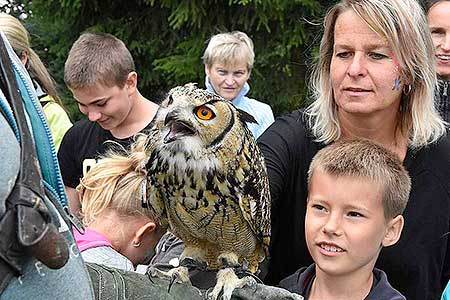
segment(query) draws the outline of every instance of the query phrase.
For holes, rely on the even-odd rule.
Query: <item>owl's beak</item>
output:
[[[177,119],[176,113],[172,112],[171,112],[166,116],[165,121],[165,126],[169,127],[169,131],[168,133],[164,138],[164,143],[166,144],[174,141],[184,136],[191,136],[195,134],[196,130],[188,123],[182,120]]]

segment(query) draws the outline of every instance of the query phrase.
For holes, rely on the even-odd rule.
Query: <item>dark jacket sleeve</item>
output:
[[[288,115],[278,118],[260,137],[257,142],[264,157],[269,179],[272,205],[271,221],[272,225],[271,232],[271,241],[276,240],[278,235],[278,219],[281,213],[280,208],[282,201],[286,201],[289,199],[282,199],[283,195],[286,190],[286,184],[289,178],[293,178],[290,173],[295,166],[295,159],[297,155],[295,148],[296,143],[296,136],[298,139],[297,125],[300,126],[296,121],[301,115],[298,110]]]

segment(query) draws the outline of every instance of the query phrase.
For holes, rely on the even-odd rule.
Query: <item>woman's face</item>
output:
[[[386,40],[381,37],[366,25],[364,21],[351,9],[340,14],[336,21],[334,32],[334,46],[330,68],[332,85],[335,100],[340,114],[367,115],[391,113],[398,110],[401,98],[403,83],[400,77],[399,66]]]
[[[428,22],[432,37],[435,48],[435,53],[437,65],[437,72],[443,79],[450,80],[450,1],[442,1],[432,6],[428,12]]]
[[[250,74],[245,60],[239,60],[235,62],[237,63],[231,64],[213,63],[211,66],[205,65],[205,73],[207,74],[214,89],[217,94],[230,101],[236,98],[249,78]]]

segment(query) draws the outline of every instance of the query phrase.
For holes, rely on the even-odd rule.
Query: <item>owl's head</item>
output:
[[[213,149],[223,146],[224,140],[239,139],[251,135],[250,131],[246,128],[245,122],[256,122],[252,115],[238,109],[230,102],[219,96],[197,87],[192,82],[183,86],[179,86],[170,90],[166,99],[161,103],[161,107],[156,120],[157,125],[160,131],[160,136],[165,148],[171,148],[175,151],[189,152],[193,154],[201,149]]]

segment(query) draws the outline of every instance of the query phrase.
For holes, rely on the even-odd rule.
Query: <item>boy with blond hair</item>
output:
[[[306,300],[325,299],[329,300],[338,299],[402,300],[406,298],[390,285],[384,272],[374,267],[379,254],[382,248],[393,245],[399,240],[404,223],[402,214],[408,201],[411,184],[410,178],[398,158],[387,150],[367,140],[355,140],[334,143],[318,152],[311,163],[308,174],[308,186],[309,192],[305,222],[305,232],[308,249],[315,263],[306,268],[301,268],[294,274],[281,281],[280,286],[304,296]]]
[[[127,148],[131,142],[134,135],[147,127],[157,112],[158,105],[144,98],[137,89],[137,82],[138,78],[132,56],[123,42],[110,34],[98,33],[84,33],[74,43],[65,64],[64,77],[65,82],[78,104],[80,111],[88,118],[79,121],[67,132],[63,139],[58,153],[58,157],[71,211],[77,215],[80,210],[80,203],[76,187],[85,173],[95,164],[97,158],[108,150],[108,146],[116,143],[104,143],[109,140],[114,141]]]

